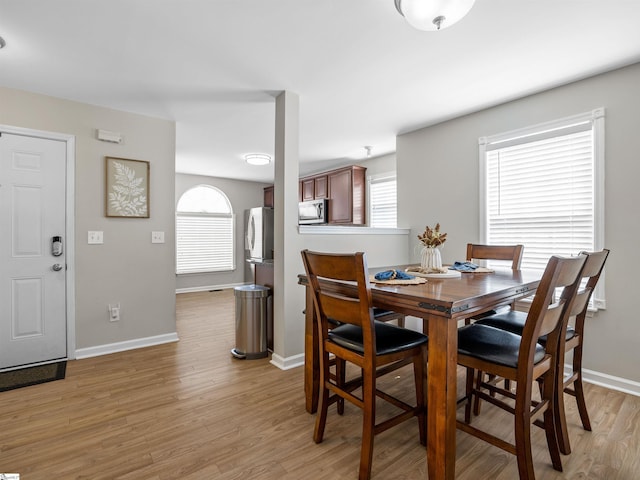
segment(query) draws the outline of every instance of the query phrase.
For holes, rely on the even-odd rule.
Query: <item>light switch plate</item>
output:
[[[103,231],[88,231],[88,244],[103,244]]]
[[[152,231],[151,234],[151,242],[154,243],[165,243],[164,234],[166,232],[160,231]]]

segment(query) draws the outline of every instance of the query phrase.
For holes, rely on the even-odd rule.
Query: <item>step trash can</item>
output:
[[[236,323],[236,346],[230,352],[235,358],[244,359],[252,359],[263,358],[268,355],[267,344],[267,326],[268,304],[271,299],[271,289],[262,285],[253,284],[234,287]]]

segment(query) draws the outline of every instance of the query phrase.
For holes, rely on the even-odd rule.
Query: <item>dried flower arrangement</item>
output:
[[[433,229],[427,225],[423,234],[418,236],[418,238],[425,246],[430,247],[437,247],[441,245],[446,241],[447,233],[440,233],[440,225],[438,222]]]

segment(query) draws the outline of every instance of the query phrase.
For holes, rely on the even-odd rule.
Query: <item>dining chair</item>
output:
[[[610,251],[604,249],[598,252],[580,252],[588,257],[581,274],[584,285],[579,290],[575,300],[564,340],[561,344],[557,367],[559,377],[562,381],[557,392],[558,397],[556,406],[558,438],[561,452],[568,455],[571,451],[564,406],[564,393],[575,396],[583,428],[587,431],[591,431],[590,421],[585,401],[582,374],[583,342],[584,337],[585,321],[591,296],[600,277]],[[526,313],[518,311],[509,311],[484,318],[476,323],[494,327],[521,335],[526,321]],[[567,351],[573,351],[571,370],[568,376],[564,377],[564,358]],[[546,346],[548,339],[543,336],[537,340],[542,346]]]
[[[467,261],[488,260],[495,260],[507,262],[511,262],[511,268],[514,270],[520,270],[524,249],[524,245],[520,244],[512,245],[488,245],[467,243]],[[465,319],[465,326],[480,318],[497,313],[495,309],[489,311],[473,317]],[[495,308],[499,308],[506,305],[500,305]]]
[[[465,416],[463,421],[457,420],[458,428],[516,456],[520,480],[535,480],[531,444],[531,425],[535,423],[544,428],[553,469],[563,471],[556,433],[554,406],[560,335],[564,335],[580,281],[580,273],[588,257],[581,255],[576,257],[551,257],[547,265],[527,315],[521,336],[510,332],[477,322],[460,328],[458,332],[458,364],[466,368]],[[511,443],[488,432],[471,425],[471,411],[472,401],[476,396],[514,415],[515,443]],[[483,381],[483,372],[516,382],[515,392],[500,388],[493,383]],[[540,384],[540,399],[534,401],[532,391],[535,381]],[[548,336],[547,349],[538,343],[538,338],[544,335]],[[564,288],[558,299],[554,301],[554,294],[557,288]],[[494,397],[485,391],[499,393],[502,397]],[[480,378],[480,384],[476,383],[475,378]]]
[[[314,252],[303,250],[301,254],[308,279],[317,320],[320,370],[320,385],[319,402],[313,438],[316,443],[322,442],[327,418],[328,406],[333,403],[346,400],[363,409],[363,423],[359,480],[370,479],[374,436],[404,421],[414,417],[418,418],[420,444],[426,445],[426,391],[424,383],[427,355],[427,337],[423,334],[387,323],[375,321],[373,316],[372,297],[365,254],[361,252],[353,254],[337,254]],[[377,384],[377,378],[404,366],[413,363],[416,401],[415,406],[380,390]],[[400,412],[376,424],[376,396],[399,408]],[[358,367],[360,375],[347,381],[345,374],[347,362]],[[329,279],[347,283],[350,288],[338,289],[329,287],[322,279]],[[336,375],[330,375],[331,356],[335,357]],[[330,320],[340,322],[331,326]]]

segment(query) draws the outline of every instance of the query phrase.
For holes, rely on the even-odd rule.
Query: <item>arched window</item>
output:
[[[235,270],[234,239],[235,219],[230,202],[225,194],[217,188],[207,185],[200,185],[190,189],[183,194],[177,203],[176,222],[176,270],[178,274],[226,271]]]

